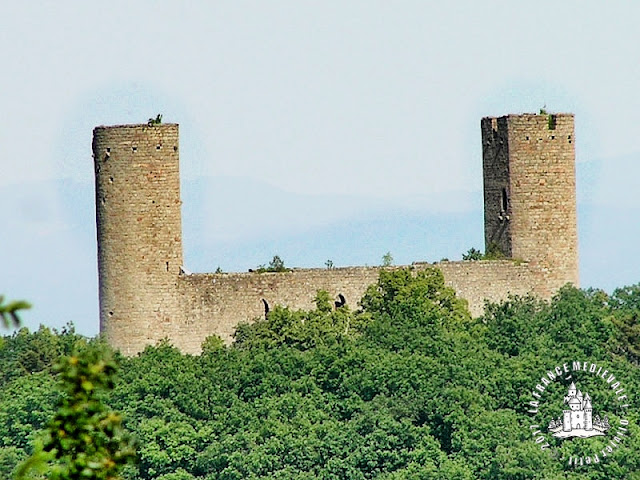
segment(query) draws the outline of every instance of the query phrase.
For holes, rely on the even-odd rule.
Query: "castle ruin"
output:
[[[335,297],[342,295],[353,309],[368,286],[377,280],[380,267],[351,267],[327,269],[294,269],[288,272],[187,274],[183,272],[178,124],[141,124],[95,127],[93,134],[93,152],[95,173],[100,313],[100,331],[111,345],[126,355],[133,355],[166,337],[184,353],[199,353],[205,337],[216,335],[230,343],[237,324],[265,316],[263,299],[270,305],[280,304],[295,309],[311,309],[317,290],[325,290]],[[533,294],[546,299],[566,283],[578,284],[578,265],[575,178],[575,139],[573,114],[523,114],[483,118],[481,122],[483,155],[485,250],[497,250],[505,256],[505,260],[442,262],[434,265],[442,271],[446,283],[468,302],[473,316],[482,315],[484,300],[501,301],[511,294]],[[425,263],[414,263],[411,267],[417,270],[432,266]]]

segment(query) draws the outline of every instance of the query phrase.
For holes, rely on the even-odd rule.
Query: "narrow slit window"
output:
[[[508,199],[507,192],[506,188],[503,188],[501,194],[501,211],[503,212],[507,212],[508,206]]]

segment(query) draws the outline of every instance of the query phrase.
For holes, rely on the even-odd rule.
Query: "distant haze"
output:
[[[280,255],[288,266],[322,266],[330,258],[335,265],[378,264],[388,250],[399,264],[419,260],[457,259],[471,247],[482,249],[482,160],[479,123],[482,116],[547,110],[575,113],[580,267],[582,286],[610,289],[640,281],[637,245],[640,238],[640,145],[638,134],[640,119],[639,4],[619,1],[540,1],[526,7],[516,2],[355,1],[345,2],[148,2],[4,2],[0,8],[0,52],[3,62],[0,128],[0,266],[0,295],[31,300],[35,308],[23,316],[31,329],[41,323],[59,328],[72,320],[81,333],[93,335],[98,331],[96,254],[91,133],[96,124],[141,123],[161,112],[167,122],[180,122],[184,244],[187,267],[193,271],[246,270]]]

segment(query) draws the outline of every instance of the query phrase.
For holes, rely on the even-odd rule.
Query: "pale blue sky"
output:
[[[232,1],[208,2],[3,2],[0,6],[0,204],[2,211],[0,238],[0,291],[12,298],[27,298],[36,305],[24,318],[30,328],[41,323],[59,327],[72,320],[83,334],[97,333],[97,293],[91,135],[94,125],[143,122],[160,112],[166,121],[180,123],[185,257],[190,270],[245,270],[280,254],[290,266],[322,266],[330,257],[336,265],[379,263],[384,252],[391,251],[398,263],[458,257],[471,246],[482,248],[481,151],[479,122],[482,116],[537,111],[541,109],[576,113],[581,284],[609,289],[640,281],[640,262],[636,255],[640,226],[640,60],[640,3],[616,1],[456,2],[398,1]]]

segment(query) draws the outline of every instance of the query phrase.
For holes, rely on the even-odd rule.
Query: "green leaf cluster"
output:
[[[494,243],[488,245],[485,253],[483,253],[479,250],[473,247],[468,250],[467,252],[462,255],[462,260],[468,261],[489,260],[501,260],[507,258],[498,245]]]
[[[273,272],[287,272],[291,270],[286,267],[283,260],[276,254],[272,259],[267,266],[263,265],[258,266],[255,271],[258,273]]]
[[[5,304],[4,296],[0,295],[0,318],[2,321],[4,327],[8,328],[12,326],[16,327],[20,326],[19,311],[31,308],[31,305],[25,301],[13,301]]]
[[[18,478],[30,478],[34,471],[44,472],[47,479],[54,480],[92,479],[99,480],[115,480],[119,471],[135,457],[134,444],[122,425],[122,417],[107,407],[102,394],[113,389],[116,365],[107,348],[93,347],[77,352],[70,356],[61,356],[52,367],[58,379],[58,390],[63,394],[58,397],[55,413],[45,428],[43,439],[38,443],[34,453],[18,470]]]
[[[640,392],[638,345],[640,306],[640,285],[622,288],[609,295],[597,290],[561,289],[550,303],[530,297],[513,297],[499,304],[488,304],[485,316],[472,320],[464,302],[446,285],[439,270],[394,269],[381,272],[378,282],[369,288],[358,306],[336,308],[327,292],[319,292],[313,311],[294,311],[276,306],[266,319],[239,327],[234,344],[226,347],[218,337],[207,338],[200,356],[185,355],[165,341],[132,358],[114,357],[120,374],[99,400],[110,409],[122,412],[123,425],[138,440],[138,461],[124,466],[121,476],[127,480],[330,479],[488,479],[509,480],[540,479],[638,479],[640,436],[637,404],[629,411],[630,434],[613,455],[598,465],[576,470],[542,452],[529,433],[531,418],[525,408],[532,389],[549,368],[574,359],[597,362],[615,371],[629,393]],[[7,337],[0,346],[0,366],[12,369],[0,393],[0,473],[9,472],[30,451],[34,437],[26,432],[28,421],[34,421],[32,430],[47,428],[45,418],[61,398],[57,391],[50,366],[29,373],[2,351],[23,351],[31,341],[49,350],[54,343],[38,332]],[[597,400],[597,411],[615,412],[615,405],[602,382],[585,380],[580,386]],[[557,381],[548,394],[554,399],[541,408],[543,418],[555,418],[561,411],[565,385]],[[574,454],[602,440],[576,439],[554,445],[561,454]],[[99,382],[90,381],[91,386],[79,381],[63,397],[90,392]],[[12,418],[19,419],[20,428],[13,427]],[[40,366],[53,356],[44,355]]]
[[[149,126],[161,125],[162,123],[162,114],[158,114],[155,118],[151,117],[149,118],[147,123],[148,123]]]

